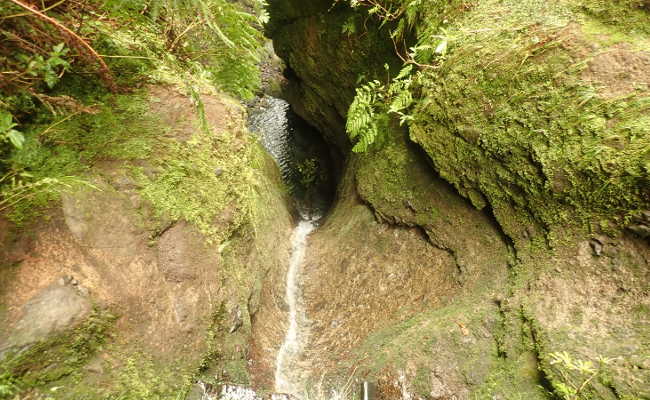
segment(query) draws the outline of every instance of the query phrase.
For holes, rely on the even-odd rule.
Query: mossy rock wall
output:
[[[315,127],[319,129],[330,143],[345,153],[351,148],[344,129],[347,110],[354,96],[358,82],[378,76],[386,76],[385,63],[397,68],[399,64],[391,43],[384,40],[388,27],[380,28],[373,20],[358,14],[343,6],[332,7],[331,1],[318,1],[311,5],[289,1],[281,1],[270,5],[272,20],[268,33],[273,39],[276,52],[286,63],[288,68],[286,73],[290,79],[289,84],[284,93],[295,111]],[[343,29],[344,24],[352,28],[349,32]]]
[[[621,227],[650,204],[650,152],[650,49],[648,32],[638,21],[650,22],[650,14],[628,2],[624,13],[621,6],[607,2],[601,7],[617,13],[619,19],[604,20],[590,16],[590,2],[560,2],[553,4],[530,2],[495,2],[487,0],[478,2],[448,23],[436,27],[447,34],[450,48],[435,70],[422,72],[420,79],[421,99],[413,112],[415,119],[411,126],[411,137],[427,152],[438,172],[478,208],[491,207],[504,230],[516,241],[570,226],[598,231]],[[436,29],[430,23],[423,30]]]
[[[2,235],[1,252],[7,258],[0,265],[0,389],[0,399],[22,392],[47,393],[49,399],[154,399],[183,398],[198,378],[250,384],[248,348],[252,333],[252,318],[261,308],[263,283],[267,275],[284,274],[293,219],[290,203],[276,164],[245,128],[243,107],[228,96],[212,92],[199,95],[207,127],[202,127],[195,103],[181,89],[157,86],[130,98],[155,124],[149,128],[158,130],[159,136],[141,138],[152,151],[135,159],[106,158],[86,167],[85,179],[93,184],[68,189],[61,202],[52,200],[44,218],[17,229],[5,224],[14,235]],[[56,300],[38,308],[30,305],[54,289],[93,305],[96,312],[71,315]],[[136,118],[112,129],[127,132],[139,126]],[[41,331],[20,328],[34,320],[44,320]],[[112,142],[117,147],[131,139],[127,136]],[[83,118],[97,122],[103,113]],[[62,133],[74,134],[68,126]]]
[[[404,39],[414,45],[436,47],[442,39],[448,43],[445,56],[429,57],[416,76],[410,136],[428,155],[438,173],[479,209],[490,207],[506,234],[521,245],[537,236],[553,242],[555,228],[570,225],[580,229],[609,232],[623,228],[650,206],[650,156],[649,152],[650,121],[647,117],[650,105],[650,38],[645,24],[650,18],[644,4],[632,1],[622,3],[581,1],[552,3],[483,0],[466,3],[454,2],[421,7],[412,33]],[[376,17],[340,4],[327,8],[315,5],[301,11],[286,1],[272,7],[272,34],[278,54],[287,62],[292,83],[286,92],[294,107],[338,147],[347,150],[350,146],[344,131],[346,112],[358,85],[371,79],[390,80],[391,72],[400,64],[389,36],[391,22],[380,27]],[[400,134],[389,128],[387,135]]]
[[[315,317],[322,328],[318,336],[330,352],[324,369],[336,376],[354,372],[377,381],[384,396],[411,391],[425,398],[517,399],[522,398],[646,399],[650,380],[644,366],[649,352],[647,322],[650,249],[641,232],[649,228],[642,211],[650,209],[648,162],[650,158],[648,10],[644,1],[473,1],[427,2],[413,17],[415,24],[406,44],[436,47],[446,40],[445,54],[430,54],[413,77],[415,103],[407,127],[391,120],[378,141],[362,154],[352,154],[343,127],[356,86],[372,79],[387,83],[386,63],[392,77],[400,64],[388,35],[390,23],[379,29],[376,20],[362,8],[352,10],[344,4],[300,14],[297,0],[272,9],[273,40],[294,81],[288,92],[293,106],[348,155],[348,167],[335,209],[312,241],[316,248],[370,255],[365,270],[352,255],[343,262],[322,257],[316,264],[329,282],[347,282],[357,290],[339,289],[330,301],[338,306]],[[335,313],[354,315],[354,306],[367,288],[346,277],[379,275],[409,258],[373,265],[389,245],[369,234],[377,229],[357,201],[357,195],[383,224],[420,228],[429,244],[449,252],[457,266],[459,290],[445,302],[410,311],[407,304],[399,322],[370,307],[360,312],[359,321],[382,321],[383,326],[353,327]],[[571,368],[570,362],[589,361],[595,366],[602,357],[606,359],[595,378]],[[347,236],[355,224],[365,225],[362,244]],[[320,290],[327,298],[327,285],[314,283],[307,292]],[[344,348],[336,349],[332,335],[338,335]],[[553,357],[567,353],[565,362]],[[422,265],[434,265],[422,257]],[[484,272],[494,280],[480,278]],[[314,300],[316,314],[321,304]]]

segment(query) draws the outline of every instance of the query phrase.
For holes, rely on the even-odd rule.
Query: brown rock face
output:
[[[91,310],[91,304],[88,298],[82,295],[78,289],[68,284],[61,278],[61,282],[54,283],[44,289],[26,303],[20,310],[20,318],[13,327],[8,338],[0,343],[0,355],[8,350],[18,350],[47,338],[52,334],[59,333],[73,326],[84,319]]]
[[[10,265],[0,264],[0,330],[3,338],[0,349],[24,347],[81,323],[93,305],[119,316],[107,339],[111,346],[103,351],[83,373],[83,379],[100,380],[107,388],[116,383],[116,374],[123,370],[125,359],[151,359],[157,371],[173,380],[172,384],[182,384],[179,375],[193,373],[208,351],[218,346],[220,359],[209,358],[210,362],[228,362],[219,370],[226,380],[246,369],[254,355],[246,349],[251,333],[251,316],[259,309],[263,277],[285,267],[288,236],[293,222],[275,163],[255,146],[257,161],[255,188],[258,197],[251,198],[259,208],[254,216],[255,234],[248,231],[223,243],[210,244],[196,227],[185,221],[153,217],[152,206],[142,198],[125,162],[104,160],[93,167],[91,179],[96,189],[84,188],[65,194],[61,209],[54,208],[47,222],[42,221],[12,236],[9,229],[0,233],[0,255],[6,255]],[[195,107],[190,99],[171,88],[152,88],[156,99],[154,112],[164,113],[168,123],[176,128],[172,136],[181,142],[197,128]],[[218,133],[227,125],[242,126],[242,110],[230,100],[207,96],[204,102],[206,117]],[[214,222],[218,229],[226,229],[234,217],[234,211],[227,208]]]

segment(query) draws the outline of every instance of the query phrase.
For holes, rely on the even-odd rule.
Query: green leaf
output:
[[[25,141],[24,135],[20,132],[12,129],[7,133],[7,136],[12,144],[17,148],[20,149],[22,148]]]
[[[64,48],[65,44],[64,42],[63,42],[59,44],[54,46],[53,49],[54,53],[61,53]]]
[[[54,73],[50,71],[46,71],[44,75],[44,80],[48,87],[52,88],[57,84],[59,80],[58,76]]]
[[[0,111],[0,133],[6,132],[15,126],[17,125],[12,122],[13,118],[10,113],[4,111]]]
[[[408,76],[412,72],[413,66],[412,64],[409,64],[402,68],[402,69],[398,75],[395,79],[395,80],[399,80],[404,78]]]

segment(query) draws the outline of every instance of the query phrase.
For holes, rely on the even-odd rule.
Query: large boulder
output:
[[[97,161],[88,172],[88,184],[72,188],[63,195],[61,208],[52,207],[47,219],[23,228],[13,235],[0,234],[0,254],[9,258],[0,262],[0,349],[16,355],[0,367],[17,386],[57,398],[104,398],[110,393],[140,398],[142,389],[174,397],[186,382],[178,376],[193,376],[213,366],[223,379],[249,383],[247,367],[255,356],[247,350],[251,335],[251,316],[260,310],[263,279],[270,274],[284,275],[293,219],[276,164],[243,128],[243,108],[233,100],[219,95],[203,95],[204,113],[211,132],[201,131],[194,101],[175,88],[153,87],[147,109],[173,128],[160,130],[165,137],[155,139],[160,146],[151,158],[134,161],[111,159]],[[187,142],[198,134],[210,144],[203,147]],[[66,388],[51,394],[47,385]],[[232,194],[245,195],[245,200],[233,201]],[[173,192],[166,186],[168,177],[174,183]],[[199,214],[208,208],[215,212]]]

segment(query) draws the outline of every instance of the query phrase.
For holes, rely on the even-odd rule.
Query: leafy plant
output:
[[[569,353],[565,352],[549,353],[550,360],[550,364],[556,366],[555,370],[561,375],[563,381],[552,380],[551,382],[556,392],[565,400],[578,400],[584,396],[581,396],[592,383],[597,378],[603,374],[603,368],[614,360],[598,356],[597,365],[591,362],[572,358]],[[577,374],[577,380],[570,374]]]
[[[102,347],[107,340],[109,331],[117,317],[106,310],[95,308],[85,321],[75,328],[59,333],[20,351],[10,351],[4,355],[3,361],[0,365],[0,399],[6,399],[11,398],[22,391],[41,386],[46,384],[74,374]]]
[[[0,192],[0,212],[4,212],[20,203],[24,202],[33,197],[39,196],[52,197],[57,197],[62,193],[69,191],[78,186],[85,186],[98,190],[98,188],[86,181],[76,177],[72,176],[57,178],[44,178],[36,180],[32,180],[33,176],[27,172],[23,172],[18,175],[7,174],[0,179],[0,183],[5,183]]]
[[[314,158],[308,158],[297,163],[296,167],[300,176],[300,182],[303,186],[307,188],[315,184],[319,177],[319,161]]]
[[[8,141],[15,147],[20,149],[23,146],[25,139],[23,134],[17,130],[13,129],[18,125],[13,122],[13,116],[9,113],[0,109],[0,141]]]
[[[342,26],[342,33],[348,35],[346,36],[350,36],[356,33],[357,29],[355,19],[354,17],[350,17]]]
[[[260,49],[264,39],[261,32],[263,23],[268,20],[268,16],[264,11],[264,0],[254,0],[250,2],[254,9],[254,13],[246,12],[239,3],[226,0],[140,0],[141,8],[148,10],[148,16],[164,29],[164,36],[168,38],[166,45],[166,51],[176,54],[189,65],[194,62],[198,62],[209,71],[215,84],[226,91],[243,98],[251,98],[260,85],[260,80],[258,64],[260,60]],[[113,0],[112,5],[116,9],[121,3]]]
[[[174,394],[178,389],[170,386],[168,377],[160,376],[158,370],[154,364],[143,355],[141,355],[138,360],[131,358],[126,359],[125,363],[121,369],[117,378],[119,382],[120,389],[119,392],[108,396],[109,400],[161,400],[175,398]]]
[[[62,193],[82,187],[94,188],[83,176],[92,164],[100,160],[129,160],[146,158],[152,151],[156,138],[165,130],[158,118],[152,113],[146,114],[149,104],[147,98],[134,93],[126,95],[111,96],[112,102],[111,106],[96,107],[92,113],[86,112],[77,113],[61,118],[57,122],[25,125],[24,142],[20,149],[14,149],[6,161],[6,172],[0,175],[0,212],[5,212],[10,219],[19,224],[23,224],[32,218],[40,215],[50,202],[58,200]]]
[[[37,55],[32,59],[28,63],[26,71],[27,74],[36,77],[41,77],[49,88],[53,88],[58,82],[62,74],[69,69],[70,64],[67,60],[63,58],[69,51],[69,49],[65,48],[65,43],[61,43],[52,47],[54,48],[49,54],[49,58],[45,58],[41,55]]]
[[[16,385],[18,384],[17,380],[13,375],[6,371],[1,373],[0,374],[0,399],[6,399],[10,398],[14,395],[19,392],[19,387]]]
[[[377,79],[363,85],[356,90],[356,95],[349,109],[346,124],[346,129],[351,140],[357,141],[352,151],[359,153],[364,152],[381,137],[382,133],[386,131],[390,115],[399,117],[401,125],[413,118],[406,112],[413,103],[413,99],[410,89],[412,81],[410,76],[413,69],[412,65],[408,63],[388,85],[380,83]]]

